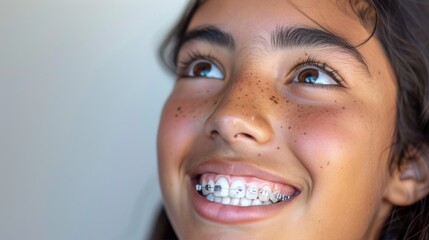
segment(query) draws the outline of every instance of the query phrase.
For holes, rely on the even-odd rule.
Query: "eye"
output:
[[[332,68],[327,64],[322,61],[320,61],[311,56],[308,57],[308,58],[296,66],[294,68],[293,73],[293,77],[291,81],[293,83],[297,83],[304,84],[312,86],[321,87],[344,87],[344,81],[342,77],[337,73],[337,71]]]
[[[195,61],[188,66],[186,71],[185,74],[187,77],[198,77],[209,78],[220,79],[224,79],[224,77],[222,71],[213,63],[207,60],[201,59]]]
[[[321,70],[315,67],[305,67],[307,68],[298,69],[297,72],[296,76],[294,77],[293,82],[300,83],[302,83],[314,85],[326,85],[331,86],[340,85],[337,79],[336,80],[335,72],[334,70],[325,68],[324,70]]]

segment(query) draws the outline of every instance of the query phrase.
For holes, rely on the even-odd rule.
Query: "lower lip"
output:
[[[208,200],[202,196],[197,192],[192,184],[190,184],[190,189],[191,201],[196,212],[201,216],[206,219],[221,223],[235,224],[242,223],[246,223],[253,222],[269,218],[279,213],[281,209],[291,202],[293,199],[289,201],[277,203],[269,205],[249,206],[243,207],[231,205],[224,205],[220,203],[212,202]]]

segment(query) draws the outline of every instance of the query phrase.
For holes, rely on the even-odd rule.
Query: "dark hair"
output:
[[[429,2],[425,0],[373,0],[372,3],[376,10],[375,35],[382,45],[396,76],[398,89],[397,98],[397,109],[395,137],[391,150],[392,167],[399,167],[406,161],[414,161],[406,155],[412,149],[417,150],[429,165]],[[404,207],[396,206],[386,220],[379,239],[429,239],[429,197],[427,196],[413,205]],[[160,49],[160,55],[162,62],[171,70],[175,72],[177,52],[190,21],[196,11],[203,1],[193,0],[188,6],[183,16],[173,30],[167,37]],[[359,12],[360,18],[368,12]],[[361,2],[366,0],[348,0]],[[162,217],[167,218],[163,211]]]
[[[374,0],[377,11],[378,19],[376,34],[383,47],[397,78],[398,91],[397,98],[397,112],[395,141],[392,147],[392,166],[399,167],[407,160],[413,161],[406,156],[412,147],[418,151],[420,156],[429,164],[428,150],[429,146],[429,26],[429,2],[405,0]],[[380,239],[429,239],[429,197],[428,196],[410,206],[402,207],[396,206],[386,220]]]

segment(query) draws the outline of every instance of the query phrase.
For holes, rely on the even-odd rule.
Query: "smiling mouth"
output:
[[[202,196],[209,201],[225,205],[231,205],[245,207],[251,206],[270,205],[277,203],[290,201],[300,193],[297,189],[291,186],[278,183],[271,182],[253,177],[246,177],[210,174],[204,174],[199,176],[196,180],[195,188],[200,194]]]

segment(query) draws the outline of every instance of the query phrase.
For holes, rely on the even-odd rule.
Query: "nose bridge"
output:
[[[224,91],[220,98],[211,115],[207,120],[205,126],[205,132],[211,137],[219,137],[230,143],[240,141],[252,141],[260,144],[268,142],[272,138],[273,130],[264,104],[263,93],[269,89],[268,87],[263,88],[261,81],[256,79],[253,73],[242,74],[236,77]]]

